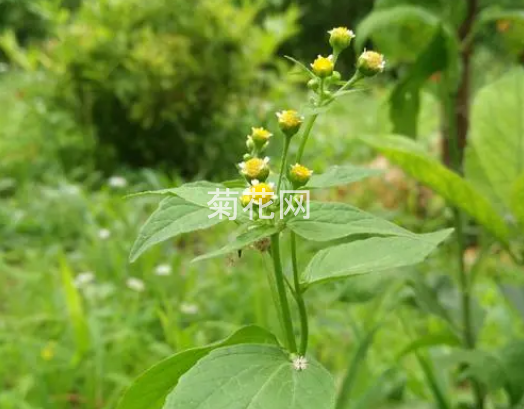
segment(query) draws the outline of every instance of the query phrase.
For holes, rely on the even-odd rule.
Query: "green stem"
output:
[[[296,245],[296,236],[294,232],[291,232],[291,251],[295,293],[295,300],[296,300],[300,317],[301,329],[301,334],[299,352],[300,356],[305,356],[307,351],[309,334],[309,327],[307,311],[302,289],[300,288],[300,284],[298,271],[298,267]]]
[[[297,349],[291,317],[290,309],[287,298],[284,277],[282,269],[280,254],[280,245],[279,232],[271,236],[271,250],[274,268],[275,278],[280,305],[287,341],[287,345],[291,353],[296,353]]]
[[[357,70],[351,79],[350,79],[336,92],[335,96],[335,98],[337,94],[342,92],[345,91],[353,86],[359,81],[364,78],[360,72],[358,71]]]
[[[279,192],[283,178],[283,175],[285,171],[285,168],[287,160],[287,156],[290,144],[291,139],[287,136],[285,136],[284,142],[284,146],[281,159],[281,164],[279,177],[277,187],[277,192]]]
[[[304,153],[305,147],[312,129],[315,122],[318,117],[318,114],[312,114],[314,115],[310,116],[305,126],[304,133],[303,133],[301,142],[296,158],[296,163],[300,163],[301,160]]]
[[[466,349],[472,350],[476,348],[476,337],[473,330],[472,314],[471,309],[471,292],[472,286],[467,273],[464,262],[464,256],[466,249],[466,241],[463,227],[464,225],[463,215],[460,209],[452,207],[455,228],[457,240],[457,258],[460,290],[461,294],[462,320],[463,344]],[[451,166],[456,173],[461,174],[462,162],[462,158],[454,106],[453,103],[454,100],[450,94],[449,87],[445,87],[443,95],[446,116],[448,121],[448,141],[450,152],[450,160]],[[472,379],[471,382],[475,400],[475,405],[477,409],[483,409],[485,404],[485,396],[479,383]],[[449,78],[445,79],[444,84],[449,84]]]

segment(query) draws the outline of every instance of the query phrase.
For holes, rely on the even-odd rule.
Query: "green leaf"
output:
[[[442,196],[450,203],[467,213],[502,242],[507,244],[509,236],[509,230],[504,221],[494,208],[492,204],[469,183],[458,175],[448,169],[437,160],[427,154],[419,144],[405,137],[392,135],[381,137],[361,137],[362,141],[378,150],[392,162],[399,166],[408,174],[421,183],[426,185]]]
[[[184,200],[176,196],[166,198],[162,201],[157,209],[149,218],[142,227],[130,253],[130,261],[133,262],[143,253],[152,246],[168,239],[173,238],[181,234],[208,228],[228,219],[225,218],[221,219],[217,216],[209,218],[214,212],[208,208]]]
[[[459,347],[461,345],[461,341],[456,334],[449,332],[434,333],[422,336],[415,340],[411,342],[397,355],[396,360],[399,360],[412,353],[416,352],[420,350],[443,345],[455,347]]]
[[[404,5],[379,10],[376,10],[371,13],[358,25],[357,32],[358,34],[355,39],[355,46],[357,50],[362,50],[367,40],[374,34],[386,30],[391,27],[400,26],[407,23],[417,22],[432,29],[434,29],[441,24],[441,19],[436,15],[430,12],[425,8],[416,6]]]
[[[198,181],[185,184],[181,186],[174,188],[163,189],[154,191],[146,191],[129,195],[129,197],[134,197],[148,195],[175,195],[187,201],[204,207],[208,207],[208,203],[214,196],[209,192],[215,192],[217,188],[221,191],[226,191],[226,185],[204,181]],[[236,186],[227,186],[230,187],[239,187],[235,185]]]
[[[301,277],[303,283],[309,285],[332,280],[347,278],[356,275],[378,272],[411,265],[421,262],[442,242],[451,234],[452,228],[432,233],[417,235],[410,237],[401,237],[373,238],[351,242],[319,251],[311,260]]]
[[[245,232],[245,228],[240,228],[244,233],[239,234],[235,239],[220,249],[200,256],[192,260],[192,262],[196,262],[216,257],[220,257],[241,249],[257,241],[270,236],[280,231],[280,227],[265,224],[263,225],[254,225]]]
[[[78,290],[74,284],[72,272],[64,257],[60,261],[61,282],[64,293],[66,306],[71,326],[73,331],[76,347],[75,361],[80,360],[89,349],[90,345],[90,336],[88,324],[84,310],[81,297]]]
[[[501,349],[498,355],[505,374],[506,383],[505,388],[510,398],[512,405],[516,405],[521,401],[524,396],[524,340],[518,340],[510,343]]]
[[[350,399],[352,390],[357,378],[360,368],[366,357],[368,351],[371,346],[379,326],[376,326],[368,331],[363,339],[359,343],[358,347],[351,361],[350,362],[343,380],[341,389],[337,399],[335,409],[343,409],[347,407]]]
[[[145,372],[132,383],[123,396],[118,405],[117,409],[161,409],[169,392],[176,386],[181,376],[197,363],[201,359],[215,349],[226,346],[249,343],[277,345],[276,338],[271,334],[262,328],[255,326],[248,326],[240,329],[225,340],[210,345],[205,347],[191,349],[174,355],[162,361]]]
[[[467,378],[472,378],[481,383],[490,391],[494,391],[503,387],[506,381],[506,373],[501,360],[498,354],[486,351],[478,350],[460,350],[451,355],[449,359],[452,363],[468,364],[464,374]]]
[[[359,167],[351,165],[344,165],[342,166],[333,166],[329,168],[322,174],[313,174],[309,181],[303,189],[307,190],[312,189],[319,189],[345,185],[359,181],[369,177],[375,176],[381,174],[383,171]]]
[[[448,38],[442,27],[439,27],[435,33],[432,40],[418,57],[407,73],[397,84],[393,90],[390,97],[390,117],[393,124],[393,132],[405,135],[415,139],[418,134],[417,128],[420,106],[420,90],[427,80],[433,73],[445,70],[450,62],[448,56]]]
[[[524,234],[524,172],[514,183],[512,188],[511,201],[511,209],[521,227],[521,230]]]
[[[217,349],[201,360],[181,379],[178,385],[168,397],[164,409],[216,409],[220,408],[235,409],[331,409],[334,401],[335,389],[331,375],[316,361],[309,359],[307,369],[300,371],[295,370],[289,355],[277,347],[258,345],[239,345],[230,347]]]
[[[312,201],[309,203],[310,215],[309,219],[305,219],[301,217],[294,217],[289,219],[287,225],[292,231],[306,239],[316,241],[328,241],[359,234],[416,237],[416,234],[402,228],[388,221],[375,216],[350,205],[341,203],[329,203]]]
[[[495,194],[493,201],[501,203],[505,206],[506,210],[510,209],[514,185],[524,171],[524,70],[520,68],[510,72],[498,80],[483,88],[477,95],[472,106],[471,125],[468,141],[477,161],[474,166],[466,162],[466,177],[481,186],[485,186],[484,191],[489,190]],[[479,167],[482,171],[478,172]]]

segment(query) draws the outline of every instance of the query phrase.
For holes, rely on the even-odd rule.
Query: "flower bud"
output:
[[[267,157],[263,159],[257,158],[253,158],[243,162],[239,164],[240,172],[248,181],[257,180],[261,181],[265,181],[269,175],[269,158]]]
[[[295,188],[301,187],[307,184],[313,172],[313,171],[309,169],[304,166],[297,163],[297,164],[291,166],[289,173],[289,178]]]
[[[340,72],[336,71],[334,71],[332,75],[331,80],[334,84],[335,83],[341,80],[342,77],[341,76]]]
[[[323,57],[319,55],[311,65],[314,74],[321,78],[325,78],[331,76],[333,72],[334,68],[334,63],[333,58],[331,55],[327,57]]]
[[[338,55],[342,51],[347,48],[350,44],[355,35],[352,31],[345,27],[338,27],[328,31],[330,37],[329,42],[332,47],[334,51]]]
[[[364,51],[358,59],[357,64],[357,68],[360,74],[367,77],[372,77],[379,73],[383,72],[385,65],[385,61],[383,55],[373,51]]]
[[[319,87],[319,80],[316,78],[309,80],[307,84],[308,88],[314,91],[317,91]]]
[[[248,143],[250,142],[260,151],[266,147],[268,142],[272,135],[271,133],[262,127],[257,128],[253,127],[251,135],[248,136]]]
[[[279,125],[279,126],[282,131],[286,136],[290,137],[296,134],[300,128],[303,121],[303,119],[296,111],[292,110],[287,110],[276,113]]]

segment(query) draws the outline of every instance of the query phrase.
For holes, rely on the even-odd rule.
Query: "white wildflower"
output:
[[[74,282],[74,286],[77,288],[82,288],[94,281],[95,277],[94,273],[89,271],[87,272],[80,273],[75,277]]]
[[[199,308],[198,305],[189,303],[182,303],[180,306],[180,311],[185,314],[192,315],[194,315],[198,313],[199,312]]]
[[[124,177],[120,176],[113,176],[108,179],[108,185],[113,188],[117,189],[118,188],[123,188],[127,186],[128,184],[127,180]]]
[[[139,292],[143,292],[145,289],[145,285],[143,281],[137,278],[131,277],[127,279],[126,284],[128,288],[134,291]]]
[[[306,370],[308,366],[308,362],[306,358],[302,356],[298,356],[293,359],[293,366],[296,371],[301,371]]]
[[[159,264],[155,269],[155,274],[159,276],[168,276],[172,273],[172,269],[170,265],[166,264]]]
[[[109,238],[111,235],[111,234],[110,230],[106,229],[100,229],[98,232],[98,236],[101,240],[105,240]]]

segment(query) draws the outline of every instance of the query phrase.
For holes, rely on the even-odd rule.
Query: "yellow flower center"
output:
[[[263,172],[267,170],[267,161],[259,158],[252,158],[244,163],[242,170],[241,170],[243,174],[248,176],[250,178],[255,179],[260,176]]]
[[[276,114],[277,115],[279,124],[283,125],[287,128],[295,128],[301,125],[302,121],[302,119],[298,114],[298,112],[294,110],[286,110]]]
[[[332,57],[326,57],[318,56],[317,58],[311,65],[314,73],[320,77],[326,77],[330,76],[333,72],[334,68],[334,63]]]
[[[334,28],[328,32],[331,36],[331,41],[336,41],[342,43],[349,43],[355,36],[355,34],[350,30],[346,27],[338,27]]]
[[[291,169],[291,173],[295,176],[300,179],[305,179],[309,178],[312,174],[313,172],[309,169],[304,166],[299,164],[294,164]]]
[[[261,141],[267,141],[272,135],[269,131],[261,127],[257,128],[252,128],[252,133],[251,135],[253,139]]]
[[[249,188],[249,193],[245,194],[241,199],[243,204],[244,197],[248,197],[250,201],[252,198],[257,205],[261,200],[262,204],[266,204],[273,199],[274,193],[273,188],[270,184],[264,183],[260,183],[256,185]]]
[[[375,70],[379,71],[383,71],[385,64],[384,58],[383,55],[373,51],[367,51],[362,54],[362,57],[366,62],[369,68]]]

